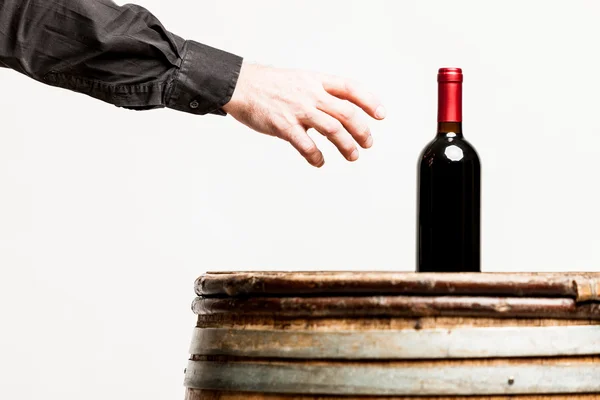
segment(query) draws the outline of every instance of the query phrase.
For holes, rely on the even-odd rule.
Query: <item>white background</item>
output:
[[[599,121],[600,65],[600,1],[568,1],[245,1],[140,0],[174,33],[246,56],[247,60],[281,66],[313,69],[348,76],[361,81],[384,99],[390,117],[372,125],[376,145],[353,164],[344,161],[330,143],[314,135],[324,152],[327,164],[320,171],[311,167],[285,142],[257,134],[226,117],[198,117],[169,110],[129,112],[73,92],[47,87],[9,70],[0,71],[0,399],[28,399],[95,400],[108,399],[183,400],[182,380],[194,318],[190,310],[194,279],[204,271],[255,269],[288,270],[315,269],[414,270],[415,258],[415,185],[417,156],[435,132],[437,68],[445,66],[462,67],[465,74],[464,133],[481,154],[483,173],[482,267],[486,271],[540,271],[597,270],[600,263]]]

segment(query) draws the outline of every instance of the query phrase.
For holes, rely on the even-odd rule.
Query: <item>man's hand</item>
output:
[[[325,163],[321,152],[307,133],[308,129],[313,128],[328,138],[339,150],[348,161],[358,160],[357,142],[363,148],[371,147],[373,140],[368,126],[364,117],[355,106],[359,107],[371,117],[380,120],[385,117],[386,111],[377,98],[357,84],[338,77],[304,71],[280,69],[243,63],[235,91],[230,102],[222,108],[239,121],[258,132],[278,137],[291,143],[306,159],[313,166],[320,167]]]

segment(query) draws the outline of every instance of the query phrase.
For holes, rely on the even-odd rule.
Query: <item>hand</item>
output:
[[[359,107],[371,117],[380,120],[385,117],[386,111],[378,99],[357,84],[339,77],[304,71],[281,69],[243,63],[232,99],[222,108],[237,120],[258,132],[281,138],[291,143],[310,164],[320,168],[324,163],[323,155],[314,142],[307,133],[308,129],[313,128],[328,138],[348,161],[358,160],[357,142],[363,148],[371,147],[373,140],[368,126],[364,117],[355,106]]]

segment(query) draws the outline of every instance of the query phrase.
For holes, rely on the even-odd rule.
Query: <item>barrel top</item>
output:
[[[198,296],[205,298],[244,297],[369,296],[399,295],[408,296],[482,296],[564,298],[571,298],[577,302],[600,301],[600,272],[564,273],[440,273],[324,271],[320,272],[262,272],[206,272],[195,281],[195,290]]]

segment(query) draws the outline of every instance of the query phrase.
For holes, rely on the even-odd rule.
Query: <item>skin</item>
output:
[[[245,125],[258,132],[280,138],[288,142],[313,166],[320,167],[324,165],[324,158],[322,153],[307,133],[311,127],[328,138],[348,161],[356,161],[359,157],[358,146],[366,149],[372,146],[373,140],[365,115],[380,121],[385,118],[386,110],[377,98],[358,84],[340,77],[307,71],[283,69],[244,63],[241,69],[236,88],[231,100],[222,109]]]

